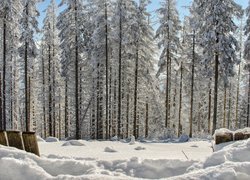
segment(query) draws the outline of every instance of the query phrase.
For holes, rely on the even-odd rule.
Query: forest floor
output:
[[[147,142],[96,141],[74,140],[70,141],[50,142],[39,142],[41,157],[36,156],[13,148],[0,146],[0,179],[6,180],[13,179],[33,179],[37,180],[50,179],[62,179],[66,180],[70,179],[127,179],[186,179],[222,179],[233,180],[237,179],[244,180],[250,179],[250,139],[221,145],[214,148],[217,152],[213,152],[212,146],[212,142],[208,140],[191,140],[189,142],[183,143],[168,143],[147,141]]]

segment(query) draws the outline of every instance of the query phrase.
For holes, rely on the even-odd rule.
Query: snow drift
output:
[[[162,178],[179,179],[226,179],[230,180],[237,179],[241,180],[250,179],[250,155],[250,138],[249,140],[239,141],[228,145],[215,152],[203,162],[188,160],[187,161],[181,160],[159,159],[155,160],[149,159],[132,158],[127,160],[115,160],[111,161],[101,160],[89,160],[77,158],[61,157],[55,155],[41,158],[34,155],[14,148],[8,147],[0,146],[0,175],[1,179],[26,179],[33,179],[37,180],[48,179],[132,179],[137,178],[158,179]]]

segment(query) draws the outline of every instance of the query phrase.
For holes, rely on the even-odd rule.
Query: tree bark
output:
[[[3,130],[3,126],[2,115],[3,110],[2,107],[2,75],[0,71],[0,130]]]
[[[218,84],[219,68],[219,57],[218,53],[216,53],[215,58],[215,73],[214,88],[214,107],[213,120],[213,124],[212,133],[213,135],[216,129],[217,123],[217,108],[218,92]]]
[[[79,119],[79,111],[78,104],[79,106],[78,99],[79,101],[78,96],[78,32],[77,27],[78,17],[77,10],[78,12],[77,5],[77,1],[75,0],[75,23],[76,27],[74,28],[76,28],[75,37],[75,115],[76,121],[75,119],[76,127],[76,132],[75,137],[76,135],[76,139],[80,139],[81,138]]]
[[[29,98],[28,81],[28,43],[26,39],[25,41],[25,52],[24,57],[25,65],[24,69],[25,77],[25,116],[26,128],[26,132],[30,132],[30,124],[29,107]],[[29,15],[28,10],[28,4],[26,4],[25,9],[26,13],[26,17],[30,16]],[[26,19],[26,20],[28,24],[28,19]]]
[[[138,96],[137,98],[138,94],[138,73],[139,57],[139,47],[138,49],[139,44],[138,43],[140,42],[137,42],[136,56],[135,63],[135,75],[134,84],[135,82],[134,86],[135,84],[134,93],[134,115],[133,130],[133,134],[136,139],[138,138],[137,129],[137,100]]]
[[[68,123],[69,125],[68,118],[68,86],[67,77],[65,80],[65,137],[66,139],[69,135],[69,130]]]
[[[106,19],[105,30],[106,34],[105,35],[105,45],[106,51],[105,49],[106,60],[105,58],[106,64],[106,123],[105,121],[106,129],[106,139],[110,138],[109,137],[109,118],[108,120],[109,116],[108,117],[109,109],[109,86],[108,82],[109,78],[109,64],[108,66],[109,61],[108,46],[108,17],[107,10],[108,12],[107,5],[107,1],[105,1],[105,21]],[[118,136],[119,138],[119,135]]]
[[[120,0],[119,3],[119,14],[120,12],[119,17],[120,17],[119,20],[119,63],[118,67],[119,65],[118,78],[118,137],[122,136],[121,135],[121,111],[122,95],[122,87],[121,89],[122,83],[122,63],[121,65],[122,61],[122,20],[121,18],[122,14],[121,10],[122,0]]]
[[[241,126],[241,120],[238,119],[238,115],[239,101],[240,84],[241,74],[241,65],[239,65],[238,76],[237,90],[236,101],[236,109],[235,116],[235,120],[236,128],[237,126],[240,130]]]
[[[195,31],[193,31],[193,40],[192,44],[193,42],[192,55],[192,68],[191,83],[191,91],[190,104],[191,102],[190,107],[190,117],[189,121],[190,125],[189,137],[192,137],[193,123],[193,114],[194,98],[194,81],[195,65]]]
[[[224,113],[223,124],[223,128],[226,128],[226,112],[227,98],[227,89],[228,88],[224,87]]]
[[[182,111],[182,87],[183,81],[182,83],[183,79],[183,64],[181,61],[181,68],[180,83],[180,87],[179,102],[179,119],[178,123],[179,121],[178,126],[178,136],[179,138],[182,131],[181,117]],[[190,137],[192,137],[191,135]]]
[[[2,113],[3,129],[6,130],[6,122],[7,124],[6,119],[6,53],[7,49],[6,49],[7,44],[6,39],[6,14],[3,19],[3,78],[2,95],[2,106],[3,110]],[[6,11],[5,14],[7,13]]]
[[[250,123],[249,118],[250,114],[249,116],[250,110],[250,68],[249,70],[249,74],[248,77],[249,75],[248,79],[249,77],[248,88],[248,99],[247,112],[247,127],[249,127]]]

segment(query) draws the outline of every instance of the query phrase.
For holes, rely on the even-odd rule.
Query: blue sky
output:
[[[177,7],[179,11],[180,17],[182,20],[185,15],[188,15],[188,10],[185,8],[183,7],[191,5],[192,0],[176,0],[177,2]],[[39,27],[42,27],[42,22],[45,16],[45,13],[43,12],[47,7],[50,1],[51,0],[46,0],[42,3],[39,3],[38,6],[38,10],[40,11],[41,15],[38,20],[39,22]],[[159,8],[159,3],[163,0],[151,0],[152,2],[149,7],[149,12],[152,12],[152,15],[155,20],[156,16],[154,13],[155,10]],[[238,4],[243,5],[241,6],[245,9],[246,8],[248,4],[248,0],[235,0]],[[56,0],[57,3],[61,2],[61,0]]]

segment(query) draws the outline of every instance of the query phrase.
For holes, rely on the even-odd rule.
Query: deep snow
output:
[[[135,142],[134,146],[129,143],[112,141],[108,142],[90,141],[69,141],[67,146],[63,146],[65,142],[38,142],[42,156],[41,158],[26,152],[18,150],[14,148],[0,146],[0,180],[29,179],[35,180],[46,179],[142,179],[142,178],[153,179],[167,178],[174,179],[225,179],[229,180],[240,179],[250,179],[250,139],[243,141],[233,142],[227,145],[223,144],[216,148],[219,151],[212,153],[211,143],[208,141],[198,141],[183,143],[143,143]],[[107,151],[111,149],[116,151],[114,152]],[[77,146],[80,144],[84,144],[84,146]]]

